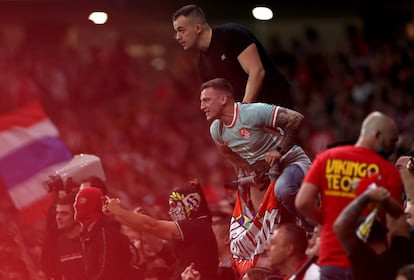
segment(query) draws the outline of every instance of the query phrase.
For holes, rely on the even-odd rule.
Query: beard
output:
[[[385,159],[388,160],[392,154],[393,154],[395,149],[387,149],[385,144],[382,141],[377,149],[375,149],[378,154]]]

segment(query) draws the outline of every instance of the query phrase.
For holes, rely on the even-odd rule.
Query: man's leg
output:
[[[294,165],[287,166],[282,172],[276,182],[274,190],[276,197],[283,207],[285,209],[281,209],[282,216],[281,219],[281,223],[285,220],[290,221],[289,215],[287,215],[288,217],[284,219],[283,214],[286,216],[286,211],[291,216],[299,218],[303,227],[304,227],[306,231],[313,231],[313,226],[309,224],[303,216],[296,210],[294,202],[295,202],[295,197],[298,191],[304,176],[302,169],[298,165],[292,164]]]

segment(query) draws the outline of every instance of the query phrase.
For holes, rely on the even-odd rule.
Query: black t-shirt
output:
[[[87,235],[82,237],[84,241],[83,246],[84,248],[83,261],[86,277],[85,279],[89,279],[110,280],[114,279],[125,280],[131,278],[133,254],[132,245],[126,235],[123,234],[120,230],[120,226],[117,222],[111,221],[104,215],[93,227],[91,231]]]
[[[378,255],[367,245],[360,240],[358,247],[349,257],[350,262],[352,267],[353,279],[356,280],[394,280],[397,270],[404,265],[413,262],[411,241],[409,239],[402,237],[393,237],[390,248],[383,253]]]
[[[383,276],[381,269],[376,269],[381,262],[379,257],[374,251],[361,241],[357,244],[359,244],[358,249],[353,252],[349,257],[352,268],[353,279],[358,280],[372,280],[376,279],[381,280]]]
[[[206,52],[200,51],[197,63],[197,72],[202,83],[215,78],[224,78],[230,81],[233,87],[235,101],[242,101],[245,91],[248,76],[241,66],[237,58],[249,45],[255,44],[257,48],[264,68],[266,72],[261,90],[257,99],[258,102],[280,105],[291,109],[292,103],[290,92],[290,84],[284,76],[274,64],[262,45],[252,33],[246,28],[240,25],[232,23],[229,23],[213,28],[210,46]]]
[[[177,240],[173,241],[173,248],[178,260],[178,263],[174,271],[174,276],[170,279],[181,279],[181,274],[187,266],[194,262],[195,268],[199,271],[202,279],[205,280],[217,280],[218,256],[218,252],[216,239],[210,223],[204,218],[198,218],[200,219],[186,220],[182,220],[177,222],[182,235],[183,240]]]
[[[83,250],[80,241],[78,237],[72,238],[68,238],[63,232],[58,238],[57,242],[58,264],[58,269],[64,278],[62,279],[73,280],[82,279],[83,275],[83,259],[82,261]]]

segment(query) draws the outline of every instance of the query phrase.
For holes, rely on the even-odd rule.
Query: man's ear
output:
[[[291,254],[292,256],[294,252],[294,248],[293,244],[290,244],[286,246],[287,248],[287,252],[290,257]]]
[[[196,33],[199,34],[203,31],[202,30],[201,24],[197,24],[195,25]]]
[[[375,139],[378,139],[376,140],[381,139],[382,135],[382,132],[380,130],[376,130],[374,134],[375,135]]]
[[[223,105],[227,103],[228,99],[229,98],[225,95],[221,95],[220,98],[221,105],[222,103]]]

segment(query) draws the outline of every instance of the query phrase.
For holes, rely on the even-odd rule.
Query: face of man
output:
[[[288,256],[288,247],[285,243],[285,237],[284,235],[286,234],[285,229],[281,228],[279,229],[275,229],[272,234],[269,243],[266,248],[267,254],[268,252],[268,257],[270,266],[277,269],[283,265],[285,261]]]
[[[408,202],[406,206],[404,211],[406,218],[408,224],[413,227],[414,225],[414,205],[410,202]]]
[[[188,50],[193,48],[195,47],[201,31],[200,26],[199,24],[194,23],[191,19],[184,16],[180,16],[174,21],[173,22],[173,26],[175,33],[175,38],[178,42],[183,48],[184,50]]]
[[[200,109],[205,113],[207,121],[208,120],[209,121],[220,118],[222,113],[223,108],[225,103],[224,99],[224,95],[222,95],[218,94],[216,89],[210,88],[205,88],[205,89],[201,91],[200,98]]]
[[[399,132],[398,133],[398,128],[394,125],[389,125],[389,127],[384,128],[381,132],[381,136],[379,140],[378,148],[376,149],[378,153],[382,155],[385,158],[387,158],[395,152],[398,140]]]
[[[74,213],[73,206],[71,205],[63,205],[57,204],[56,207],[56,221],[58,229],[68,229],[72,227],[77,223],[74,219]]]
[[[395,165],[398,169],[405,168],[407,168],[407,165],[411,158],[412,157],[406,156],[402,156],[400,157],[396,160]]]

